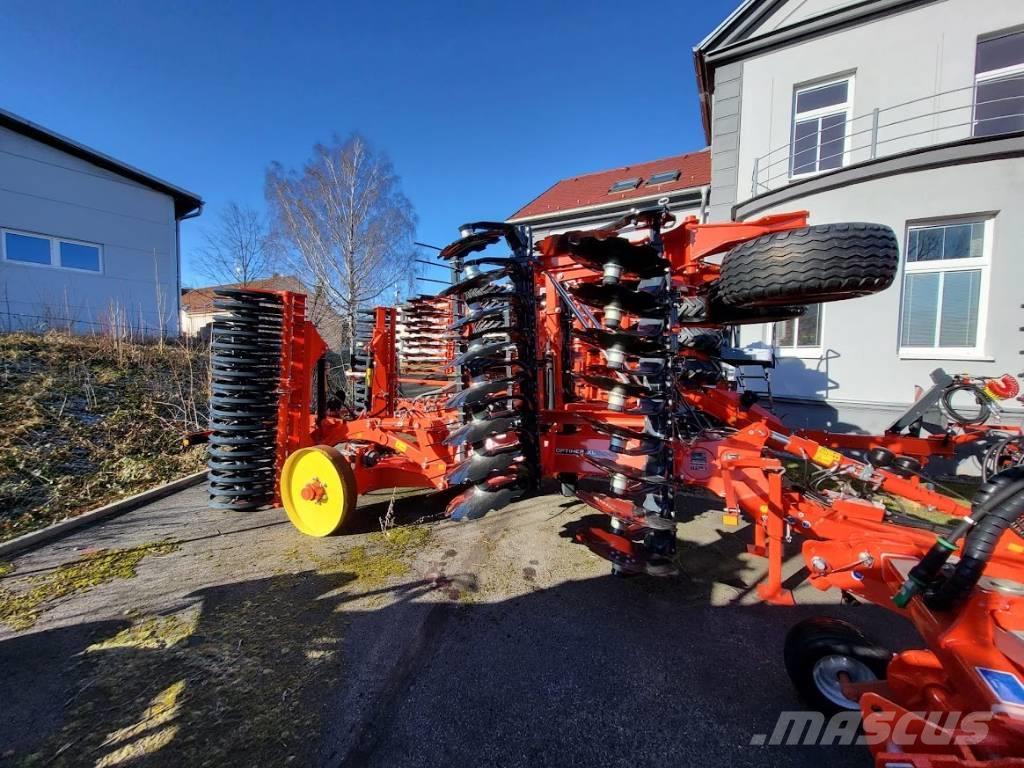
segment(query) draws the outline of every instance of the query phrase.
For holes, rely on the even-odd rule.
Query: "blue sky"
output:
[[[702,148],[703,144],[690,48],[732,11],[738,0],[547,2],[239,2],[29,2],[5,0],[1,13],[4,31],[0,70],[2,107],[201,195],[208,204],[203,218],[183,223],[184,282],[197,282],[188,262],[204,227],[228,199],[263,207],[263,173],[272,160],[293,168],[302,164],[314,143],[357,130],[390,155],[419,217],[418,240],[441,245],[454,238],[463,220],[506,217],[561,177]]]

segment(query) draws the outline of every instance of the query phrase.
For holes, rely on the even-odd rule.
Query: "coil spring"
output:
[[[211,387],[209,423],[211,432],[208,445],[208,485],[211,508],[249,510],[269,504],[274,494],[277,410],[282,342],[282,300],[273,294],[241,290],[216,291],[214,307],[221,312],[214,319],[211,343]]]

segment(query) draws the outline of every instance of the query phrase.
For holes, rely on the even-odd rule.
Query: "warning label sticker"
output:
[[[1024,684],[1014,673],[986,668],[976,667],[977,672],[999,700],[1004,704],[1016,706],[1024,706]]]

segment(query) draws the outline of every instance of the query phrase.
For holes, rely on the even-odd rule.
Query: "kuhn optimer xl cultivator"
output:
[[[214,506],[246,510],[280,500],[294,524],[305,533],[322,536],[343,530],[352,518],[356,494],[386,487],[458,489],[447,510],[454,519],[475,519],[539,489],[548,479],[607,516],[607,525],[582,529],[576,538],[612,563],[615,573],[665,575],[676,571],[676,495],[703,488],[723,499],[726,517],[749,519],[753,529],[752,551],[768,558],[768,575],[757,591],[766,602],[790,602],[782,583],[783,546],[798,535],[812,585],[888,607],[913,621],[928,648],[891,655],[844,622],[821,618],[797,625],[787,638],[786,668],[803,696],[822,710],[861,709],[878,765],[1024,766],[1024,477],[1018,431],[978,423],[1019,392],[1016,379],[944,378],[886,435],[864,436],[791,429],[728,378],[730,368],[754,362],[727,343],[731,326],[796,318],[811,304],[868,295],[889,287],[898,271],[897,242],[890,229],[872,223],[808,226],[804,212],[743,223],[701,224],[656,208],[633,213],[605,229],[551,235],[534,244],[527,230],[500,223],[472,223],[440,255],[452,268],[456,283],[440,294],[361,314],[353,363],[354,394],[327,392],[323,341],[306,317],[300,294],[223,291],[214,328],[209,485]],[[981,438],[993,443],[985,459],[988,478],[969,506],[937,492],[919,474],[930,458],[952,458],[958,446]],[[949,716],[936,723],[914,712],[987,713],[984,734]],[[948,417],[944,430],[921,433],[925,409],[933,405]],[[976,406],[973,417],[953,408],[951,395],[967,391]],[[906,514],[907,501],[928,512],[929,521]],[[905,736],[892,739],[882,727],[897,720]]]

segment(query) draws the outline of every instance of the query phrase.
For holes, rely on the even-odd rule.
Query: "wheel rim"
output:
[[[859,683],[877,681],[877,676],[864,663],[852,657],[841,655],[831,655],[819,659],[813,667],[812,674],[815,686],[824,697],[833,704],[849,710],[859,709],[859,704],[845,695],[842,689],[844,682]]]
[[[280,484],[282,502],[289,519],[296,528],[306,535],[321,537],[328,536],[340,529],[351,504],[352,490],[346,482],[346,476],[338,462],[345,462],[344,457],[334,449],[324,446],[318,446],[298,450],[288,457],[282,469]]]

